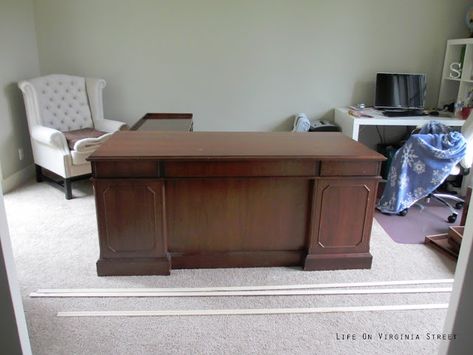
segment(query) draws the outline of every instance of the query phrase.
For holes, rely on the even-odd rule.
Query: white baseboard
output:
[[[32,164],[2,180],[2,188],[4,193],[7,193],[12,190],[21,185],[35,175],[35,168],[34,164]]]

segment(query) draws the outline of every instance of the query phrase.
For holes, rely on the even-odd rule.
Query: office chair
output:
[[[467,143],[467,147],[465,157],[454,167],[450,173],[450,176],[455,176],[462,175],[464,179],[469,174],[473,161],[473,116],[471,113],[462,127],[461,132],[465,139]],[[451,214],[448,218],[448,222],[453,223],[456,221],[458,213],[455,210],[463,207],[465,201],[455,195],[433,192],[432,197],[439,201],[450,209]],[[449,199],[455,202],[455,206],[453,206],[445,200]]]
[[[463,159],[451,169],[449,176],[457,176],[462,175],[464,178],[469,175],[473,160],[473,112],[467,119],[461,129],[461,132],[467,143],[465,155]],[[449,223],[454,223],[458,216],[457,210],[461,209],[464,205],[465,201],[461,198],[452,194],[434,192],[425,197],[427,204],[433,198],[443,204],[450,210],[450,214],[447,219]],[[405,216],[409,209],[405,209],[398,213],[401,216]],[[451,200],[456,204],[454,205],[450,204],[447,200]]]

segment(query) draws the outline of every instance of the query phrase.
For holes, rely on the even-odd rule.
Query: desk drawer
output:
[[[325,161],[321,163],[321,176],[375,176],[379,175],[380,169],[380,162],[374,161]]]
[[[94,176],[97,178],[128,178],[126,177],[135,178],[150,178],[159,176],[159,165],[157,161],[136,160],[134,161],[101,161],[93,162]]]
[[[208,162],[196,161],[174,161],[164,162],[164,177],[235,177],[242,176],[246,177],[257,176],[318,176],[319,164],[317,161],[305,160],[293,160],[291,161],[212,161]]]

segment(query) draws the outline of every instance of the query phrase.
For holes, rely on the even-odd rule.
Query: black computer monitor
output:
[[[377,73],[376,82],[375,108],[382,109],[423,109],[425,105],[426,83],[426,78],[425,74],[384,73]]]

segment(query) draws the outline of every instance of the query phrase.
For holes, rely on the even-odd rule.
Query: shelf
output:
[[[447,41],[443,68],[438,100],[438,107],[443,107],[444,104],[449,104],[453,102],[462,102],[466,100],[470,97],[470,93],[473,88],[473,38],[469,38],[465,39],[457,39]],[[450,72],[454,75],[458,73],[461,70],[462,77],[456,79],[449,76]],[[461,63],[461,68],[458,67],[458,64],[451,68],[453,63]]]
[[[458,258],[458,251],[457,249],[452,247],[452,246],[448,241],[448,234],[440,234],[436,235],[430,235],[425,238],[425,242],[424,243],[429,245],[429,244],[441,250],[447,254],[448,255],[456,259]]]

